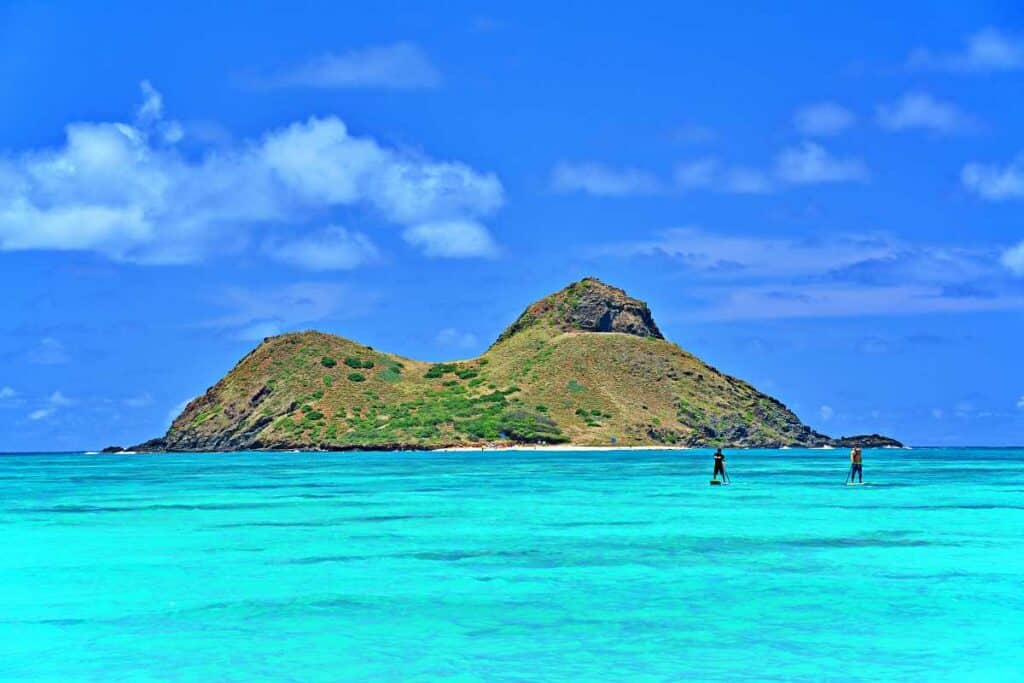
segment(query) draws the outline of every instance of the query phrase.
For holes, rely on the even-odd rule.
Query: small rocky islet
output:
[[[901,447],[897,440],[875,434],[834,439],[810,428],[778,400],[718,370],[664,338],[646,304],[595,278],[586,278],[531,304],[480,358],[446,363],[427,363],[383,352],[342,337],[314,331],[288,333],[266,339],[176,418],[164,436],[127,449],[137,451],[342,450],[415,450],[462,446],[504,446],[528,443],[564,444],[581,446],[778,447]]]

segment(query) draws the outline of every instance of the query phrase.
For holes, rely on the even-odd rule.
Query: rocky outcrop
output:
[[[496,343],[500,343],[525,329],[540,323],[547,323],[561,330],[605,333],[616,332],[642,337],[664,338],[656,324],[647,303],[627,295],[624,290],[608,285],[595,278],[587,277],[533,304],[524,311],[515,322],[500,335]]]
[[[868,435],[858,435],[835,438],[830,441],[830,445],[837,447],[841,447],[852,448],[856,447],[865,448],[903,448],[904,444],[894,439],[877,434],[872,434]]]

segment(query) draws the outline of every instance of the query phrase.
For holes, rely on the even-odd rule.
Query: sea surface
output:
[[[926,449],[865,451],[865,487],[844,487],[848,454],[840,450],[727,451],[732,486],[710,487],[711,451],[198,454],[148,455],[33,454],[0,456],[0,681],[423,681],[934,680],[1007,681],[1024,679],[1024,450]]]

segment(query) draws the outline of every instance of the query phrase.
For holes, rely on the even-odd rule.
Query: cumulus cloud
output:
[[[648,172],[633,168],[614,168],[603,164],[591,162],[579,163],[562,162],[557,165],[552,173],[551,184],[554,190],[565,193],[580,192],[597,196],[621,196],[651,194],[661,191],[661,185],[656,176]]]
[[[455,220],[425,223],[408,228],[403,234],[403,238],[409,243],[422,249],[427,256],[449,258],[491,257],[497,255],[497,247],[487,230],[475,221]]]
[[[294,331],[315,322],[331,318],[341,319],[355,317],[367,313],[374,304],[374,296],[339,283],[321,283],[305,282],[274,288],[229,288],[218,297],[217,303],[230,311],[225,316],[204,323],[206,327],[223,329],[236,338],[247,341],[256,341],[288,331]]]
[[[857,159],[842,159],[833,156],[823,147],[815,143],[805,141],[800,145],[783,150],[776,159],[776,174],[781,180],[793,184],[809,184],[854,181],[865,181],[868,177],[868,171],[863,162]]]
[[[329,89],[358,88],[425,89],[438,87],[441,82],[441,74],[421,49],[413,43],[401,42],[337,54],[329,53],[311,60],[295,68],[270,77],[254,79],[251,84],[258,87],[275,88],[299,87]]]
[[[1016,404],[1016,408],[1024,410],[1024,395],[1022,395],[1018,400]]]
[[[1013,273],[1020,276],[1024,276],[1024,240],[1016,245],[1004,251],[1001,257],[1001,263]]]
[[[965,165],[961,172],[961,181],[966,188],[986,200],[997,201],[1009,199],[1024,198],[1024,154],[1004,166],[975,162],[971,162]]]
[[[313,118],[265,133],[260,139],[211,150],[197,157],[183,155],[166,135],[158,134],[153,123],[75,123],[67,126],[64,146],[0,158],[0,250],[84,250],[102,253],[114,259],[144,263],[182,263],[198,261],[214,251],[245,249],[254,230],[285,232],[284,227],[307,221],[311,215],[342,209],[360,210],[381,221],[407,227],[435,221],[478,220],[503,204],[503,187],[495,175],[479,172],[463,163],[434,161],[416,153],[388,148],[367,137],[352,136],[344,122],[335,117]],[[163,105],[154,99],[154,92],[147,94],[139,114],[151,118],[161,114]]]
[[[891,131],[900,131],[917,128],[943,134],[947,134],[972,130],[977,126],[970,117],[960,111],[952,104],[938,100],[926,92],[907,93],[897,102],[887,105],[880,105],[877,109],[877,120],[880,126]]]
[[[17,392],[13,388],[9,386],[0,387],[0,400],[7,400],[15,398],[17,396]]]
[[[378,249],[366,234],[349,231],[339,226],[331,226],[305,237],[288,240],[271,239],[265,244],[264,250],[271,258],[310,270],[324,271],[329,270],[346,270],[379,260],[380,256]]]
[[[806,106],[797,111],[794,116],[794,124],[797,130],[804,135],[811,137],[835,135],[852,126],[856,120],[856,116],[846,108],[834,102],[821,102]]]
[[[958,72],[976,72],[1009,71],[1024,69],[1024,39],[1014,36],[1009,36],[993,28],[986,28],[969,36],[962,50],[955,52],[937,53],[925,48],[916,49],[908,58],[908,65],[913,68],[937,69]]]

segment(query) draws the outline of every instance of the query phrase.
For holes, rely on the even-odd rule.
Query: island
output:
[[[713,367],[663,337],[646,303],[589,276],[531,304],[479,358],[441,363],[424,362],[380,351],[346,338],[315,331],[289,333],[265,339],[203,395],[190,402],[163,436],[129,448],[109,447],[106,451],[377,450],[427,450],[456,447],[504,447],[526,444],[622,447],[899,447],[901,442],[875,434],[834,439],[810,428],[778,400]]]

